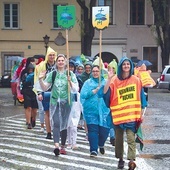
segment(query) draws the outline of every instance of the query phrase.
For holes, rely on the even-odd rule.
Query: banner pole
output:
[[[99,68],[100,72],[99,77],[99,87],[101,83],[101,73],[102,69],[101,62],[102,64],[101,60],[102,60],[101,56],[102,48],[102,30],[100,30],[99,43]]]
[[[67,70],[67,76],[69,76],[69,51],[68,38],[68,29],[66,29],[66,47],[67,61],[67,68],[68,72]],[[68,80],[68,102],[70,105],[70,85]]]

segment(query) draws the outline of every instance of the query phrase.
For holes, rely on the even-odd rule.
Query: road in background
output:
[[[7,169],[16,170],[20,169],[24,170],[33,169],[49,169],[74,170],[89,169],[96,170],[111,170],[117,169],[117,160],[114,155],[114,147],[110,144],[108,139],[106,143],[106,154],[104,155],[98,154],[97,158],[90,158],[88,142],[85,138],[85,131],[78,131],[78,138],[77,142],[80,150],[75,150],[67,149],[67,155],[60,155],[59,157],[55,157],[53,153],[54,145],[52,140],[45,139],[46,134],[39,131],[40,127],[39,120],[37,120],[37,124],[35,128],[31,130],[26,129],[23,105],[17,103],[16,107],[14,105],[10,88],[0,88],[0,169]],[[143,124],[142,124],[145,143],[142,153],[139,149],[139,145],[137,145],[138,151],[138,155],[136,161],[138,166],[137,170],[169,170],[170,164],[170,138],[169,134],[170,120],[169,114],[170,94],[167,90],[153,89],[149,89],[149,107],[147,108]],[[125,151],[127,148],[126,141],[125,143]],[[126,161],[126,170],[128,161]],[[126,159],[126,151],[124,156]]]

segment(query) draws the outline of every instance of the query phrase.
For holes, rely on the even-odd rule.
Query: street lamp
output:
[[[50,37],[47,35],[46,34],[43,38],[44,40],[46,51],[47,54],[47,50]]]

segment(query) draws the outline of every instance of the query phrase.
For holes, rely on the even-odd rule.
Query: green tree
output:
[[[94,35],[94,28],[92,24],[92,7],[96,6],[96,0],[84,1],[86,0],[77,0],[77,2],[80,6],[82,10],[82,20],[81,24],[83,29],[82,34],[82,52],[84,55],[91,56],[91,50],[92,42]]]
[[[169,64],[170,52],[170,0],[150,0],[153,9],[155,22],[153,27],[156,34],[156,38],[157,42],[161,49],[162,67],[163,69],[165,65]]]

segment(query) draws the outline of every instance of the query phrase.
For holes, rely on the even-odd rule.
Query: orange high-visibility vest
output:
[[[146,86],[151,87],[152,87],[156,85],[155,81],[154,81],[150,75],[149,71],[139,71],[137,75],[137,78],[138,76],[140,80],[141,78],[143,88],[144,87],[148,87]]]
[[[111,93],[110,100],[110,107],[113,121],[115,125],[119,125],[119,124],[137,121],[141,118],[141,101],[140,96],[142,85],[140,79],[133,75],[129,78],[124,80],[119,80],[116,75],[112,80],[110,84]]]

